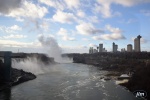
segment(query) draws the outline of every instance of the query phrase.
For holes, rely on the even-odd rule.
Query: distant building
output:
[[[117,52],[118,46],[119,45],[117,45],[113,42],[112,46],[113,50],[111,51],[116,52]]]
[[[123,48],[122,47],[121,52],[126,52],[125,48]]]
[[[99,44],[99,52],[103,52],[103,44]]]
[[[103,47],[103,52],[107,52],[108,51],[104,48]]]
[[[132,52],[133,50],[132,51],[132,46],[133,45],[129,44],[127,46],[127,52]]]
[[[92,54],[93,52],[93,47],[90,47],[89,52],[89,54]]]
[[[140,38],[143,38],[139,35],[138,34],[137,38],[134,39],[134,51],[137,52],[141,52],[140,42]]]
[[[97,53],[99,51],[97,49],[93,49],[93,53]]]

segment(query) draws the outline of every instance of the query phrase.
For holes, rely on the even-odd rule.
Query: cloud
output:
[[[134,5],[145,3],[149,3],[150,1],[150,0],[111,0],[112,2],[111,3],[119,4],[125,6],[130,7]]]
[[[61,45],[59,46],[63,49],[63,53],[88,53],[88,51],[87,46],[83,45],[80,45],[80,44],[76,46],[72,45],[73,46]]]
[[[19,35],[14,34],[16,35],[12,34],[11,35],[0,37],[0,38],[5,39],[17,39],[26,38],[28,36],[24,35],[21,35],[17,34]]]
[[[110,8],[110,4],[108,3],[101,3],[99,4],[95,4],[94,12],[95,11],[97,13],[101,13],[104,18],[107,18],[112,17],[112,12]]]
[[[99,36],[93,36],[92,38],[95,40],[114,40],[125,39],[125,38],[122,34],[118,33],[113,33],[111,34],[103,34]]]
[[[64,2],[57,0],[38,0],[39,2],[45,4],[58,10],[64,10],[65,5]]]
[[[46,14],[47,12],[48,14],[48,11],[46,7],[42,7],[38,5],[36,5],[33,3],[29,1],[24,0],[26,1],[22,2],[22,5],[19,7],[15,9],[13,9],[7,14],[5,14],[6,16],[18,18],[22,17],[33,18],[43,18]]]
[[[33,48],[40,47],[40,44],[35,42],[31,42],[29,43],[17,41],[11,40],[2,40],[2,38],[0,41],[0,45],[3,47],[28,47],[26,48],[31,47]]]
[[[124,32],[121,30],[122,29],[111,27],[113,26],[107,25],[105,26],[107,31],[111,33],[109,34],[102,34],[98,36],[93,36],[92,38],[95,40],[114,40],[125,39],[125,38],[122,33]]]
[[[148,42],[149,41],[143,38],[141,38],[141,43],[143,43],[143,44]]]
[[[108,31],[112,33],[122,33],[123,31],[121,29],[117,28],[113,28],[112,26],[108,25],[105,26]]]
[[[78,10],[77,12],[77,16],[83,18],[84,18],[86,14],[81,10]]]
[[[63,10],[68,8],[69,9],[78,8],[80,5],[80,0],[38,0],[39,2],[45,4],[58,10]]]
[[[0,26],[0,31],[7,33],[16,33],[17,31],[21,31],[23,29],[21,27],[17,25],[15,25],[8,27],[4,26]]]
[[[98,45],[91,43],[90,42],[89,47],[96,47],[97,49]]]
[[[95,4],[94,12],[95,11],[97,13],[101,13],[104,18],[109,18],[113,16],[115,16],[119,14],[120,17],[120,13],[116,12],[113,12],[111,8],[111,5],[114,4],[118,4],[126,7],[130,7],[136,5],[144,3],[150,3],[150,0],[106,0],[108,1],[104,0],[97,0],[97,4]]]
[[[90,41],[90,40],[86,38],[82,38],[83,41]]]
[[[42,30],[47,31],[49,30],[49,23],[45,21],[43,21],[39,26]]]
[[[148,42],[148,40],[147,40],[142,37],[140,40],[141,43],[144,44]],[[134,42],[135,37],[133,37],[130,39]]]
[[[22,1],[23,0],[0,0],[0,13],[4,14],[8,14],[9,13],[13,10],[16,9],[21,5]]]
[[[84,22],[76,26],[76,29],[80,34],[85,35],[90,35],[98,33],[103,33],[103,30],[98,29],[93,26],[94,25],[90,23],[86,23]]]
[[[80,4],[80,0],[64,0],[67,5],[67,7],[71,9],[74,8],[78,8]]]
[[[146,16],[150,16],[150,10],[140,10],[140,12]]]
[[[129,19],[126,23],[128,24],[137,22],[137,20],[135,19]]]
[[[68,34],[68,31],[66,29],[62,28],[61,27],[57,34],[62,37],[62,40],[69,41],[74,41],[76,39],[72,37],[71,38]]]
[[[89,16],[88,19],[89,22],[94,23],[99,23],[99,20],[97,16]]]
[[[23,29],[17,25],[14,25],[10,27],[11,30],[18,31]]]
[[[73,13],[61,12],[63,11],[58,10],[54,16],[53,14],[53,20],[57,22],[64,23],[62,24],[66,23],[70,24],[76,20],[76,18]]]

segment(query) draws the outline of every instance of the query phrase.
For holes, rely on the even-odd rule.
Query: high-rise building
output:
[[[93,47],[90,47],[89,52],[89,54],[92,54],[93,52]]]
[[[111,51],[116,52],[117,52],[118,46],[119,45],[117,45],[113,42],[112,46],[113,50]]]
[[[137,52],[141,52],[140,42],[140,38],[143,38],[139,35],[138,34],[137,38],[134,39],[134,51]]]
[[[133,45],[129,44],[127,46],[127,52],[132,52],[132,46]]]
[[[103,52],[103,44],[99,44],[99,52]]]

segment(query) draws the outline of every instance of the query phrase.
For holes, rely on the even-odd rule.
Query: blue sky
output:
[[[128,43],[134,45],[133,40],[137,35],[142,35],[141,44],[141,51],[150,51],[150,27],[149,29],[150,23],[150,0],[0,0],[0,50],[5,51],[11,50],[14,52],[20,51],[21,52],[46,52],[38,38],[43,35],[47,40],[50,37],[55,39],[63,52],[68,53],[87,53],[90,46],[96,47],[99,43],[103,43],[104,47],[109,51],[113,50],[112,49],[112,42],[118,43],[119,50],[122,48],[126,48]]]

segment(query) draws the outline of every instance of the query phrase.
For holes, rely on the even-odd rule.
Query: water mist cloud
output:
[[[38,36],[38,39],[41,44],[42,44],[43,48],[47,50],[47,54],[51,57],[54,57],[56,62],[57,60],[58,62],[62,59],[61,56],[62,50],[59,46],[57,42],[53,37],[49,36],[47,36],[47,37],[42,34]]]

